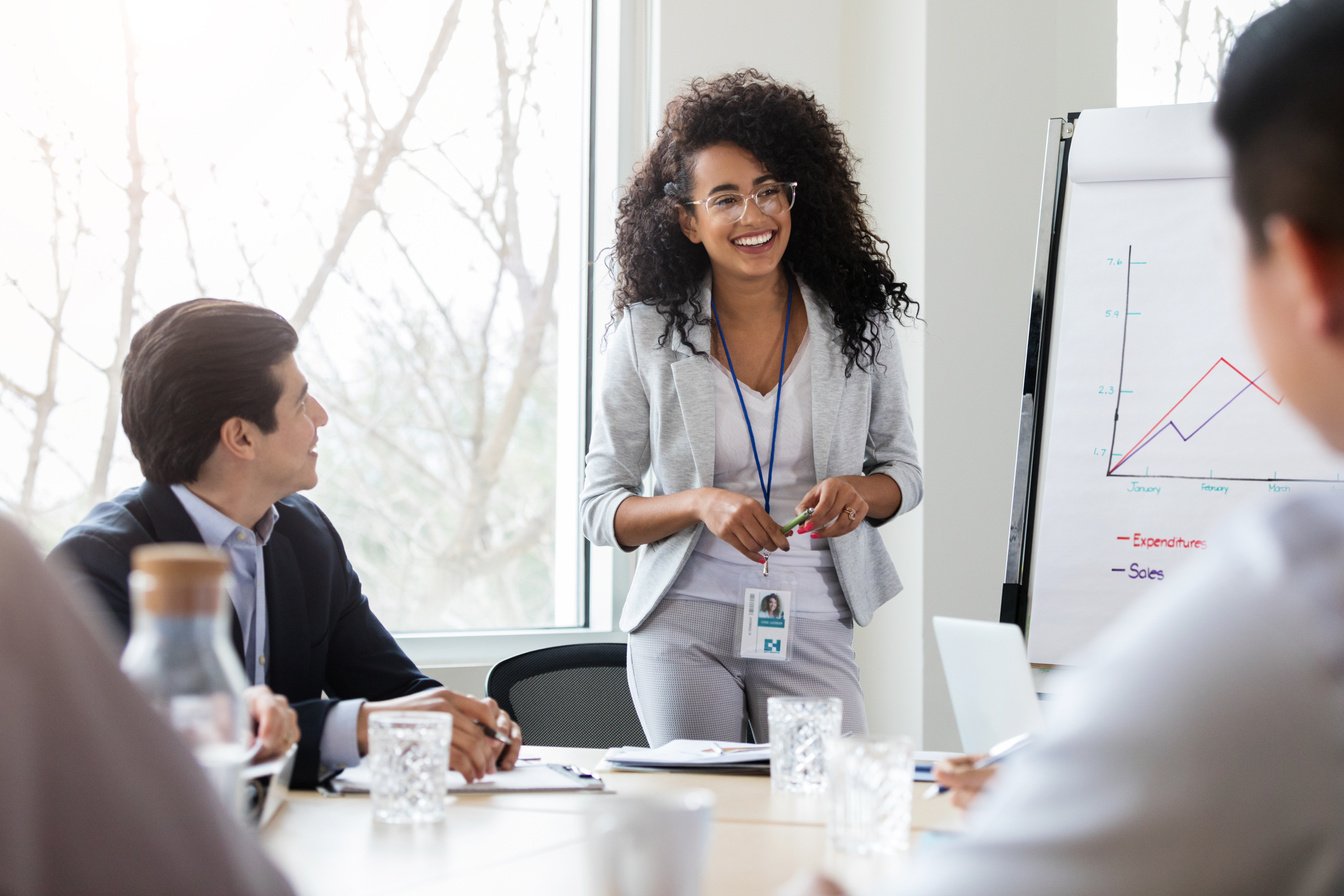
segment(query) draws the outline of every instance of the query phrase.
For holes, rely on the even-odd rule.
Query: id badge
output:
[[[742,630],[739,654],[744,658],[778,661],[787,660],[792,623],[791,616],[793,608],[794,584],[790,575],[779,573],[762,574],[759,570],[749,570],[742,578],[741,589]]]

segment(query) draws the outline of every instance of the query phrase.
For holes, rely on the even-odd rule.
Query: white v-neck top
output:
[[[744,403],[754,432],[762,473],[770,482],[770,457],[777,388],[763,394],[741,383],[741,403],[729,368],[712,358],[715,370],[715,435],[714,486],[752,497],[765,504],[763,491],[742,409]],[[782,523],[793,517],[795,505],[815,483],[815,465],[812,444],[812,389],[810,332],[805,334],[783,377],[769,512]],[[725,547],[730,555],[737,552]]]
[[[711,358],[715,368],[715,435],[714,486],[765,501],[742,409],[744,403],[754,431],[763,476],[769,477],[776,388],[762,395],[743,383],[740,402],[728,367]],[[771,516],[781,523],[795,516],[794,506],[817,483],[812,440],[812,341],[808,330],[783,377],[770,506]],[[792,611],[813,618],[840,618],[850,615],[834,571],[829,542],[806,534],[790,538],[790,551],[771,554],[770,570],[787,571],[796,586]],[[668,597],[697,599],[735,605],[741,600],[741,573],[761,568],[706,529],[700,536],[692,556],[670,590]]]

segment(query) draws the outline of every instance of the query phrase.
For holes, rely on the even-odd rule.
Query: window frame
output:
[[[577,494],[583,478],[583,459],[592,429],[593,396],[601,381],[601,351],[609,317],[611,284],[606,271],[604,250],[613,243],[616,199],[625,177],[647,145],[652,119],[652,0],[590,0],[586,11],[588,126],[585,130],[586,182],[581,191],[586,218],[581,251],[588,264],[579,265],[575,287],[583,294],[581,330],[584,334],[580,405],[583,410],[582,439],[571,485]],[[421,668],[491,665],[503,658],[539,648],[564,644],[625,641],[618,624],[633,571],[635,555],[608,547],[597,547],[582,539],[575,586],[580,590],[580,615],[586,624],[564,627],[436,632],[392,632],[402,649]]]

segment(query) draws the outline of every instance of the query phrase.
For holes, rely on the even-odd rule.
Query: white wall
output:
[[[825,8],[810,0],[653,0],[658,48],[655,60],[655,116],[660,118],[663,107],[693,77],[708,77],[745,67],[754,67],[779,79],[807,85],[827,107],[841,100],[844,16],[825,9],[841,10],[840,3]]]
[[[860,181],[867,196],[875,231],[889,242],[892,268],[917,300],[925,299],[925,233],[924,225],[926,148],[924,133],[927,99],[923,86],[926,63],[926,11],[924,2],[893,3],[882,0],[850,0],[843,9],[843,96],[834,112],[844,122],[848,139],[861,162]],[[902,594],[884,607],[869,626],[856,632],[855,640],[872,733],[905,733],[921,741],[923,732],[923,644],[921,636],[924,605],[924,506],[884,526],[882,532],[906,587]],[[924,458],[925,406],[925,331],[922,324],[903,330],[902,349],[909,379],[912,415]]]

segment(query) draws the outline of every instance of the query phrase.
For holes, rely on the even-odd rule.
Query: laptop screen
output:
[[[1015,625],[946,617],[933,617],[933,624],[963,749],[967,753],[983,753],[996,743],[1036,729],[1041,724],[1041,712],[1020,630]]]

